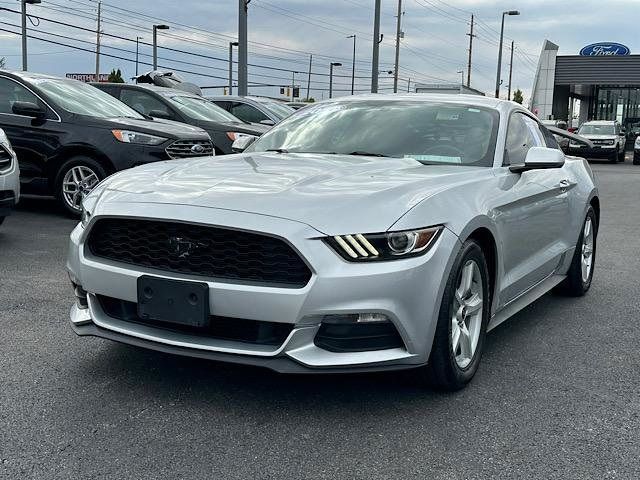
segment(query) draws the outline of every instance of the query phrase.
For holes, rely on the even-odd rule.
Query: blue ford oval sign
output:
[[[596,43],[583,47],[580,52],[580,55],[585,56],[620,56],[629,55],[630,51],[628,47],[624,45],[618,43],[608,42],[599,42],[601,43]]]

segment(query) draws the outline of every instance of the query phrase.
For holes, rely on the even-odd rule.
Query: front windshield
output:
[[[174,95],[168,97],[174,107],[189,118],[198,120],[224,122],[243,123],[242,121],[222,108],[206,99],[199,97],[183,95]]]
[[[59,106],[70,113],[99,118],[125,117],[143,119],[144,117],[130,107],[108,94],[88,84],[73,80],[53,79],[35,79],[33,82]]]
[[[492,166],[499,119],[497,110],[458,103],[441,103],[406,100],[363,100],[323,103],[305,108],[276,126],[257,140],[247,151],[279,151],[307,153],[318,153],[385,156],[403,158],[411,158],[426,164],[456,164],[480,166]]]
[[[265,106],[268,110],[280,120],[282,120],[292,114],[295,110],[289,106],[281,103],[260,101],[261,104]]]
[[[615,130],[613,125],[604,125],[592,124],[590,125],[582,125],[579,130],[577,134],[584,135],[615,135]]]

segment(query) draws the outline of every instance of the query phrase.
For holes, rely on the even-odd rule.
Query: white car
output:
[[[0,128],[0,224],[2,224],[6,216],[10,214],[13,207],[18,203],[20,194],[19,169],[16,155],[10,143],[3,130]]]
[[[82,222],[72,231],[67,265],[76,299],[70,313],[71,326],[78,335],[91,335],[177,354],[264,366],[283,372],[328,372],[420,368],[440,387],[454,390],[469,382],[479,366],[486,333],[555,286],[574,296],[584,295],[590,287],[594,270],[600,202],[591,170],[585,159],[565,157],[549,130],[517,103],[482,97],[461,95],[372,95],[330,100],[297,111],[250,145],[242,154],[149,164],[115,174],[98,185],[84,201]],[[237,150],[251,138],[243,137],[235,141]]]

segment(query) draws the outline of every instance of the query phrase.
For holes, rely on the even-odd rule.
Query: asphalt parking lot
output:
[[[440,394],[414,384],[411,372],[336,376],[284,376],[265,370],[182,358],[90,338],[77,338],[67,325],[72,294],[64,267],[67,237],[76,222],[64,217],[50,200],[27,199],[0,229],[0,477],[14,479],[113,478],[117,479],[388,478],[470,479],[479,478],[627,479],[640,477],[640,356],[640,275],[640,169],[628,160],[623,165],[593,164],[601,189],[602,211],[595,279],[588,296],[577,299],[548,294],[489,335],[484,358],[476,378],[468,388],[456,394]]]

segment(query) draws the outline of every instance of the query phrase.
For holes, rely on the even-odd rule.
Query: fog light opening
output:
[[[72,281],[73,288],[77,306],[80,309],[88,309],[88,304],[87,293],[81,286],[76,283]]]
[[[359,313],[355,314],[337,314],[325,315],[322,320],[322,323],[329,324],[346,324],[369,323],[381,323],[390,321],[386,315],[381,313]]]

